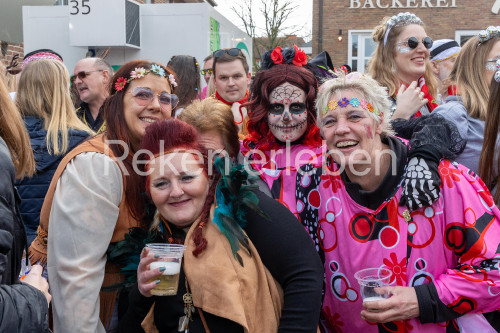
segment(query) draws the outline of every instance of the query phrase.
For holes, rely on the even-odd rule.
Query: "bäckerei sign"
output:
[[[352,9],[365,8],[402,8],[400,9],[409,8],[456,8],[456,0],[350,0],[350,7],[348,7]]]

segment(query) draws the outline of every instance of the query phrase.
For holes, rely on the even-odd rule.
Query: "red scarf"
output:
[[[230,106],[233,106],[231,105],[235,102],[229,102],[222,98],[216,90],[215,95],[215,97],[220,101],[221,101],[226,104]],[[248,100],[249,91],[247,90],[245,95],[244,98],[236,102],[243,104],[247,102]]]
[[[424,76],[421,76],[418,81],[418,85],[420,89],[424,94],[424,98],[428,99],[428,103],[426,104],[429,110],[429,112],[432,112],[435,108],[439,106],[435,99],[430,93],[425,81]],[[417,111],[411,118],[418,117],[422,116],[421,112]],[[396,92],[393,97],[395,101],[397,100],[396,95],[397,97],[397,92]],[[406,88],[410,85],[404,82],[403,82],[401,83],[405,85]]]
[[[457,95],[457,86],[455,85],[452,85],[448,86],[447,90],[448,96],[452,96]]]

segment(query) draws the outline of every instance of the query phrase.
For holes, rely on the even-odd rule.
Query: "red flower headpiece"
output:
[[[282,48],[278,46],[271,51],[267,51],[262,58],[261,69],[267,69],[275,65],[284,64],[292,64],[300,67],[307,64],[307,56],[303,50],[294,45],[294,48]]]

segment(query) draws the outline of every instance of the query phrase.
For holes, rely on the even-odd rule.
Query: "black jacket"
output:
[[[15,174],[13,162],[5,142],[0,137],[0,283],[0,332],[48,332],[48,308],[46,299],[43,293],[30,285],[17,282],[20,270],[23,251],[26,247],[26,236],[23,223],[21,219],[18,207],[19,196],[14,186]]]

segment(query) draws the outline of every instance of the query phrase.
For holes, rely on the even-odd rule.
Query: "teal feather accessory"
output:
[[[238,252],[241,244],[250,253],[249,241],[247,236],[243,230],[247,224],[245,208],[252,210],[264,218],[269,219],[269,217],[258,207],[259,199],[253,191],[258,187],[255,185],[247,184],[255,179],[247,173],[243,165],[233,166],[228,175],[224,173],[224,158],[217,158],[214,164],[216,170],[220,172],[222,176],[217,185],[216,192],[216,207],[214,211],[213,221],[218,227],[222,234],[228,239],[233,255],[242,267],[244,262]]]

